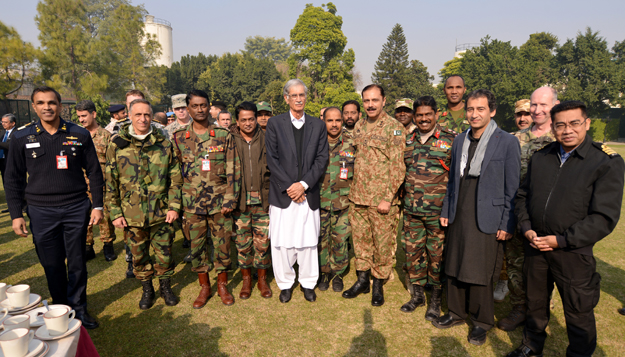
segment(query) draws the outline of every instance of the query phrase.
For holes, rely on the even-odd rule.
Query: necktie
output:
[[[7,131],[6,130],[2,140],[3,144],[7,140],[9,132]],[[3,148],[1,151],[0,149],[0,159],[4,159],[5,157],[5,153]]]

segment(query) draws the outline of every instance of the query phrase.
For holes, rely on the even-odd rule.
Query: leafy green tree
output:
[[[414,94],[410,87],[411,77],[408,49],[402,26],[396,23],[387,39],[387,42],[383,45],[382,50],[374,67],[374,72],[371,78],[372,82],[381,85],[385,90],[387,101],[387,107],[394,107],[394,100],[406,97],[410,94]]]
[[[37,52],[31,43],[24,42],[17,31],[12,27],[7,26],[0,21],[0,99],[5,99],[7,95],[17,92],[23,85],[26,80],[33,77],[34,71],[33,65],[36,59]]]
[[[283,38],[276,39],[275,37],[263,37],[258,35],[253,37],[247,37],[244,45],[245,51],[243,51],[259,59],[268,59],[274,62],[285,62],[292,52],[292,48],[288,42]]]
[[[90,96],[92,97],[82,96],[77,98],[77,102],[84,100],[91,100],[95,104],[97,115],[96,120],[99,125],[103,127],[107,125],[110,121],[111,116],[108,110],[110,102],[106,100],[100,95]],[[74,105],[71,108],[71,121],[80,124]]]
[[[266,86],[264,91],[258,99],[260,101],[265,101],[269,102],[273,110],[274,115],[287,112],[289,108],[284,99],[283,94],[283,88],[286,81],[282,79],[278,80],[274,80]]]
[[[200,53],[196,56],[186,55],[178,62],[174,62],[170,68],[166,69],[165,73],[166,79],[163,99],[162,100],[163,103],[167,103],[173,94],[186,93],[193,89],[197,89],[197,84],[202,73],[206,71],[210,65],[218,59],[218,57],[213,55],[209,56]]]
[[[617,88],[619,93],[625,93],[625,40],[620,42],[616,42],[612,49],[613,55],[613,60],[615,64],[616,72],[615,80],[617,84]],[[620,94],[611,102],[614,104],[619,104],[624,107],[625,103],[625,95]]]
[[[333,3],[328,3],[319,8],[308,3],[290,33],[290,38],[294,51],[288,59],[290,78],[299,78],[305,82],[309,89],[309,96],[307,100],[306,110],[311,113],[318,113],[321,107],[342,104],[341,100],[358,99],[359,95],[355,91],[352,72],[354,67],[355,55],[353,49],[344,50],[348,40],[341,30],[343,22],[342,17],[336,15],[337,9]]]
[[[98,37],[100,27],[107,22],[115,9],[121,5],[131,5],[130,0],[84,0],[86,8],[86,13],[88,20],[88,26],[91,33],[91,37],[94,38]]]
[[[409,79],[407,87],[406,97],[414,99],[427,95],[435,96],[437,92],[436,88],[431,84],[435,77],[429,73],[427,67],[423,63],[418,60],[411,60],[409,70]]]
[[[452,59],[444,63],[444,67],[438,72],[441,82],[452,75],[456,75],[460,74],[460,67],[462,63],[463,53],[459,57],[455,57]]]

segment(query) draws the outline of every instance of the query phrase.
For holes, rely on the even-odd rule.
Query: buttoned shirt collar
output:
[[[298,119],[294,116],[292,111],[290,109],[289,112],[292,124],[298,129],[300,129],[305,123],[305,112],[300,119]]]

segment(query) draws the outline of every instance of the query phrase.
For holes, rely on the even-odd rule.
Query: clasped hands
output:
[[[555,235],[550,235],[542,237],[538,237],[537,233],[533,230],[529,230],[525,233],[525,237],[530,241],[530,246],[535,249],[542,251],[551,251],[555,248],[558,248],[559,246]]]
[[[296,182],[291,185],[286,191],[289,197],[296,203],[301,203],[305,201],[306,199],[305,189],[303,185],[299,182]]]

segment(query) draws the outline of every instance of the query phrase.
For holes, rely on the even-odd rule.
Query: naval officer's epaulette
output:
[[[593,142],[593,145],[602,151],[610,157],[610,158],[619,157],[620,155],[611,148],[608,146],[602,143],[598,142]]]
[[[33,124],[32,122],[30,123],[28,123],[22,126],[17,129],[18,131],[24,129]]]

